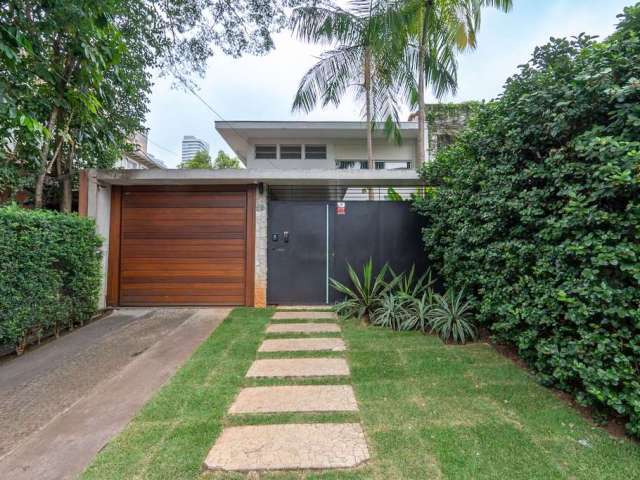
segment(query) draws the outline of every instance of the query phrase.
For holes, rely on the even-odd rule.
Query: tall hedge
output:
[[[100,240],[96,233],[94,224],[91,220],[73,215],[41,210],[36,211],[10,206],[0,209],[0,345],[14,345],[20,353],[29,338],[51,332],[57,333],[62,327],[71,327],[89,318],[96,312],[101,279]]]
[[[423,232],[427,252],[449,286],[464,290],[475,299],[479,321],[488,326],[497,340],[512,343],[544,383],[572,393],[583,404],[608,413],[616,412],[627,419],[628,432],[640,434],[640,3],[626,9],[614,34],[600,43],[584,35],[571,39],[555,39],[536,49],[531,60],[507,81],[502,96],[479,107],[467,130],[454,145],[421,171],[427,182],[436,186],[434,194],[416,203],[431,225]]]

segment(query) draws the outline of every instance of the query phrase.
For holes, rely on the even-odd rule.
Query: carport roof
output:
[[[329,185],[352,186],[414,186],[422,183],[415,170],[380,170],[280,169],[236,169],[214,170],[180,169],[151,169],[147,170],[93,170],[97,181],[104,184],[123,185],[231,185],[264,183],[268,185]]]

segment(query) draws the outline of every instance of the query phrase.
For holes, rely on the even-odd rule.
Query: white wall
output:
[[[95,220],[96,226],[96,231],[103,241],[101,249],[102,257],[102,277],[101,288],[98,308],[105,308],[106,304],[107,273],[108,269],[109,240],[110,224],[111,191],[111,187],[107,185],[100,185],[97,183],[94,171],[90,171],[88,175],[88,181],[87,216]]]
[[[274,138],[269,139],[252,140],[247,158],[247,168],[264,169],[336,169],[336,160],[367,160],[367,151],[366,140],[354,139],[315,139],[311,138],[289,139]],[[262,145],[285,144],[283,145],[302,144],[327,145],[327,160],[289,160],[275,159],[271,160],[255,159],[255,144]],[[403,161],[410,162],[415,166],[416,148],[416,139],[406,139],[401,146],[390,143],[386,140],[374,140],[374,159],[382,161]]]
[[[416,142],[413,140],[405,140],[402,145],[391,144],[385,140],[375,140],[373,146],[375,160],[408,161],[415,162],[415,154]],[[335,143],[335,160],[367,160],[367,150],[366,141],[341,141]]]

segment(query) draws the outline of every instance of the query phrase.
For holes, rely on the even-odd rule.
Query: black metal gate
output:
[[[424,219],[411,210],[409,202],[390,202],[368,201],[339,202],[325,201],[319,202],[283,201],[271,200],[268,209],[268,232],[269,238],[267,299],[269,304],[323,304],[334,303],[338,298],[336,292],[329,287],[329,277],[349,284],[347,264],[351,264],[356,270],[361,271],[362,265],[372,258],[376,272],[386,262],[397,272],[406,271],[414,264],[418,272],[423,272],[427,266],[421,235]]]

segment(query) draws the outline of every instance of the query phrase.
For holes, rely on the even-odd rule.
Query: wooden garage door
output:
[[[150,305],[248,305],[249,276],[253,271],[248,266],[247,253],[252,246],[248,227],[248,189],[224,190],[202,187],[153,189],[144,187],[122,189],[121,209],[119,304],[125,306]]]

